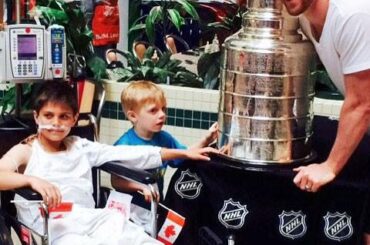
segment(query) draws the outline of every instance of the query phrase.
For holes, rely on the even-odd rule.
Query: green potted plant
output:
[[[219,87],[219,83],[220,65],[220,61],[221,53],[222,52],[218,51],[217,52],[209,53],[203,53],[200,57],[197,64],[197,70],[199,77],[201,77],[203,81],[203,84],[204,88],[209,89],[218,89]]]
[[[116,80],[119,82],[129,82],[135,80],[149,80],[156,83],[200,88],[204,86],[198,76],[180,65],[181,61],[175,59],[171,59],[171,52],[166,52],[159,56],[154,55],[155,50],[153,47],[149,47],[144,54],[144,58],[141,62],[132,52],[126,51],[114,50],[123,56],[127,61],[127,66],[115,68],[109,72],[112,79]]]
[[[225,3],[228,6],[224,8],[225,14],[221,21],[214,22],[207,24],[208,31],[210,31],[219,35],[221,33],[225,33],[226,37],[233,34],[241,29],[242,21],[242,16],[245,12],[247,8],[243,5],[241,6],[230,1],[225,1]],[[223,41],[223,38],[221,38],[221,41]]]
[[[221,21],[214,22],[207,24],[205,31],[212,34],[216,38],[220,39],[220,42],[223,42],[225,38],[240,30],[242,22],[242,15],[246,10],[245,6],[240,6],[230,1],[226,1],[227,6],[226,8],[226,4],[223,9],[225,14]],[[198,61],[197,67],[198,75],[202,78],[205,88],[210,89],[218,89],[219,85],[220,64],[221,50],[209,52],[204,52],[200,57]]]
[[[156,35],[155,31],[158,31],[158,36],[163,38],[167,34],[169,34],[170,29],[174,26],[179,32],[181,26],[185,25],[185,19],[184,15],[186,14],[195,20],[199,20],[199,17],[193,2],[186,0],[161,0],[159,1],[146,1],[146,4],[153,6],[148,14],[138,18],[134,22],[129,32],[132,33],[136,31],[141,31],[145,30],[146,35],[150,43],[154,43]]]
[[[41,15],[41,20],[44,25],[47,26],[54,24],[58,24],[64,26],[66,34],[67,54],[74,54],[83,56],[86,60],[87,70],[87,76],[92,79],[98,81],[103,78],[106,78],[105,66],[106,66],[104,61],[95,55],[92,43],[93,34],[87,23],[87,21],[79,5],[75,2],[66,2],[62,0],[39,0],[35,10]]]

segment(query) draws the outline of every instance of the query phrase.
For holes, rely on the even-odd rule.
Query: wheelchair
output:
[[[10,201],[14,199],[14,195],[17,194],[28,200],[32,201],[41,200],[41,195],[27,188],[23,188],[12,191],[6,191],[0,192],[0,245],[13,245],[11,234],[11,230],[19,240],[21,245],[27,245],[31,244],[46,245],[50,244],[48,231],[49,219],[49,215],[47,205],[40,203],[40,208],[44,214],[43,219],[44,223],[43,228],[43,232],[39,234],[20,222],[16,218],[16,211],[15,207]],[[157,213],[157,203],[154,197],[155,193],[158,191],[155,178],[149,173],[145,171],[136,169],[131,169],[115,164],[115,162],[108,162],[97,168],[92,169],[93,179],[94,197],[96,208],[104,208],[111,188],[101,186],[101,170],[117,176],[144,184],[148,186],[152,193],[151,212],[152,221],[151,225],[152,229],[150,233],[151,237],[156,237],[157,233],[157,225],[156,221]],[[86,125],[73,127],[71,134],[92,140],[97,140],[96,121],[91,120],[91,115],[83,115],[79,117],[90,122]],[[5,152],[0,152],[2,155],[15,144],[36,130],[35,126],[33,125],[27,128],[19,129],[17,137],[13,137],[6,146],[3,145],[1,150]],[[9,136],[15,133],[9,132]],[[14,138],[18,138],[15,142]]]
[[[45,215],[44,216],[44,225],[42,234],[36,233],[16,219],[15,208],[13,205],[9,205],[14,196],[15,193],[30,201],[43,199],[39,194],[29,189],[18,189],[13,192],[4,192],[0,193],[2,199],[0,203],[0,245],[14,245],[13,241],[11,239],[10,229],[13,229],[15,233],[22,245],[36,244],[45,245],[49,245],[49,236],[48,231],[49,217],[48,208],[44,203],[40,203],[40,207]],[[156,190],[156,181],[151,174],[142,170],[135,170],[116,165],[115,162],[108,162],[98,168],[96,172],[98,174],[101,170],[121,177],[147,185],[154,194]],[[102,187],[97,184],[94,186],[95,190],[94,195],[100,197],[96,199],[96,208],[103,208],[109,194],[109,189],[106,187]],[[157,211],[157,205],[156,201],[151,201],[152,229],[151,235],[155,237],[157,233],[157,226],[155,217],[157,216],[156,209]],[[2,194],[6,194],[6,199]]]

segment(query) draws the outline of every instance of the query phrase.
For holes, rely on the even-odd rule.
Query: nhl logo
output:
[[[295,239],[304,236],[307,230],[307,227],[305,221],[306,217],[307,216],[302,213],[302,211],[296,212],[292,211],[288,212],[284,211],[279,215],[280,222],[279,226],[279,230],[280,234],[286,237],[294,240]]]
[[[189,169],[181,172],[181,176],[180,177],[175,183],[175,190],[177,194],[183,198],[190,199],[194,199],[198,197],[200,193],[201,189],[203,185],[201,180],[195,173],[191,173]]]
[[[245,216],[249,213],[247,209],[246,205],[241,205],[240,202],[234,202],[231,197],[230,199],[224,201],[224,204],[218,214],[218,218],[219,220],[226,228],[237,229],[241,228],[244,224]]]
[[[337,212],[333,213],[327,212],[328,213],[324,216],[325,224],[324,231],[326,236],[330,239],[337,241],[341,241],[347,239],[352,236],[353,232],[353,229],[351,221],[351,216],[347,215],[346,212],[342,213]]]

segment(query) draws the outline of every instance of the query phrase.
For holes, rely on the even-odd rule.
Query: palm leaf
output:
[[[53,8],[40,6],[36,8],[41,12],[41,13],[43,17],[47,19],[48,23],[53,24],[55,23],[60,24],[68,24],[69,20],[69,19],[65,11],[56,9],[51,9]]]
[[[157,67],[162,68],[169,62],[172,54],[171,53],[167,51],[168,52],[163,53],[162,56],[159,57],[159,61],[158,59],[156,66],[157,64]]]
[[[14,109],[15,102],[16,98],[16,90],[14,86],[10,87],[9,86],[3,96],[1,105],[2,105],[1,115],[2,115],[6,112],[8,112]]]
[[[107,74],[105,70],[106,66],[105,62],[101,59],[96,56],[93,57],[87,60],[87,64],[89,68],[92,72],[93,73],[92,77],[97,81],[101,81],[102,79],[107,78]]]
[[[221,52],[216,52],[214,53],[205,53],[199,58],[197,66],[198,75],[203,79],[204,88],[213,89],[217,89],[219,82],[220,64],[220,60]]]
[[[155,24],[156,24],[158,20],[162,18],[162,8],[159,6],[155,6],[150,10],[149,14],[145,20],[146,30],[147,35],[150,42],[153,43],[154,43],[155,30]]]
[[[185,0],[175,0],[176,2],[180,4],[183,9],[191,16],[192,16],[193,19],[198,20],[199,20],[199,16],[195,8],[189,1]]]
[[[136,24],[132,27],[129,29],[129,34],[132,32],[139,30],[142,30],[146,28],[146,24],[140,23],[141,24]]]
[[[170,20],[174,25],[177,29],[179,32],[181,27],[181,26],[185,24],[185,20],[184,19],[177,10],[173,9],[168,9],[167,11],[169,15]]]

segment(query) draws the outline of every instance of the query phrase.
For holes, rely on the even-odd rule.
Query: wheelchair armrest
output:
[[[146,171],[140,169],[136,169],[128,168],[124,166],[120,165],[120,161],[114,161],[110,162],[107,162],[98,168],[109,173],[119,176],[123,178],[132,180],[140,183],[147,184],[152,184],[156,183],[156,179],[155,178],[152,174]]]
[[[28,200],[42,200],[42,196],[38,193],[29,188],[18,188],[20,189],[15,189],[14,192],[24,198]]]

